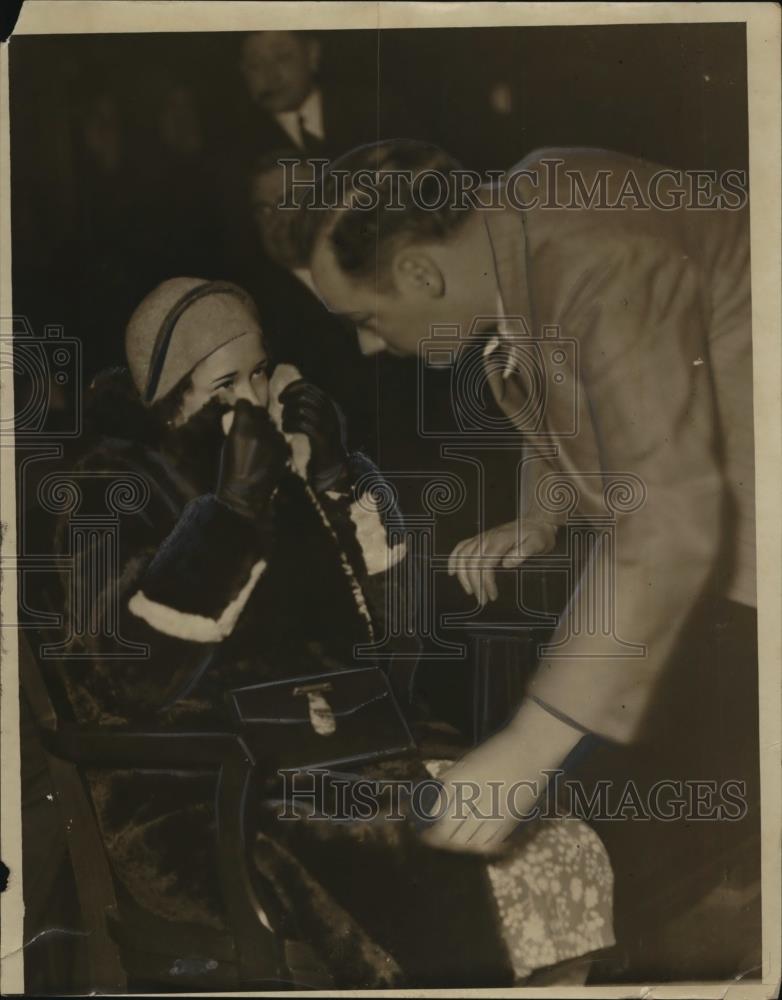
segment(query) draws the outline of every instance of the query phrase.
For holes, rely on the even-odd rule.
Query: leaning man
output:
[[[451,555],[450,569],[479,604],[497,597],[497,570],[517,568],[525,558],[550,551],[566,523],[612,524],[612,531],[596,533],[550,643],[544,648],[525,697],[510,723],[451,768],[444,784],[470,779],[485,789],[469,819],[450,809],[429,831],[430,842],[446,849],[489,852],[512,833],[519,822],[512,809],[490,817],[491,783],[529,783],[527,807],[580,743],[580,780],[632,778],[642,799],[663,779],[677,790],[698,781],[737,782],[744,798],[738,816],[712,811],[713,823],[655,818],[601,825],[616,867],[618,921],[631,976],[700,977],[750,969],[760,937],[749,931],[759,899],[757,685],[753,431],[748,212],[742,198],[727,189],[706,208],[676,194],[677,174],[619,154],[580,150],[534,153],[480,199],[460,199],[456,163],[433,146],[398,140],[359,149],[334,164],[303,226],[314,281],[326,305],[398,354],[414,356],[435,327],[449,327],[468,343],[482,337],[485,375],[497,405],[518,431],[526,449],[518,519],[461,542]],[[542,378],[536,383],[526,362],[537,346]],[[443,177],[453,198],[436,205]],[[384,182],[404,170],[413,184]]]

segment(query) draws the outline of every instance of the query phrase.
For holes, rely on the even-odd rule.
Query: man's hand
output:
[[[507,838],[527,815],[532,814],[537,800],[544,794],[549,778],[549,772],[557,769],[583,735],[550,714],[533,702],[525,701],[512,721],[501,731],[474,749],[440,776],[443,789],[438,804],[429,812],[438,819],[421,836],[432,847],[487,855],[499,851]]]
[[[548,552],[554,547],[557,527],[546,522],[522,520],[509,522],[467,539],[456,545],[449,558],[449,575],[456,575],[467,594],[476,596],[482,607],[489,600],[496,600],[498,595],[495,574],[497,568],[517,568],[526,558]]]
[[[439,849],[485,854],[497,853],[525,814],[531,811],[542,788],[531,787],[518,783],[524,779],[518,736],[507,728],[486,741],[448,769],[439,779],[443,786],[439,801],[431,811],[432,816],[439,817],[422,835],[424,842]]]
[[[331,488],[345,473],[347,458],[345,439],[344,418],[336,405],[324,391],[301,378],[287,386],[280,395],[280,400],[283,405],[282,428],[287,433],[303,433],[308,437],[311,447],[311,456],[308,468],[309,475],[316,490],[321,491]]]

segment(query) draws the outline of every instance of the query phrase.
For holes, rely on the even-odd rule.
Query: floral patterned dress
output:
[[[504,940],[510,956],[516,983],[521,984],[537,970],[561,963],[614,945],[613,920],[613,873],[606,849],[596,832],[582,820],[558,818],[541,820],[517,837],[504,856],[487,867],[501,922]],[[427,761],[427,770],[436,778],[450,765],[450,761]]]

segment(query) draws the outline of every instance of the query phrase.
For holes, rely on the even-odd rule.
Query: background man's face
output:
[[[284,193],[284,173],[282,167],[272,167],[267,170],[255,174],[251,181],[251,199],[254,219],[265,252],[274,258],[275,251],[280,249],[280,241],[285,239],[284,235],[287,228],[285,224],[285,214],[278,209]]]
[[[294,213],[288,210],[282,210],[278,207],[285,197],[285,172],[281,166],[272,166],[259,170],[252,176],[250,184],[250,193],[253,215],[263,248],[267,255],[287,267],[294,268],[299,266],[299,251],[294,237],[293,226],[295,221]],[[305,163],[299,163],[297,177],[314,177],[314,171],[310,170],[308,175]]]
[[[318,42],[289,31],[275,32],[255,32],[245,40],[241,51],[240,68],[251,98],[266,111],[273,114],[297,109],[313,88],[318,59]]]

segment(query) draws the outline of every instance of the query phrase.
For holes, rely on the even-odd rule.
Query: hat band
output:
[[[195,287],[186,293],[175,303],[166,316],[156,337],[150,360],[150,366],[144,393],[144,402],[148,404],[152,401],[158,387],[174,330],[177,323],[183,314],[195,301],[212,294],[228,293],[244,299],[245,295],[236,285],[226,282],[206,282]]]

